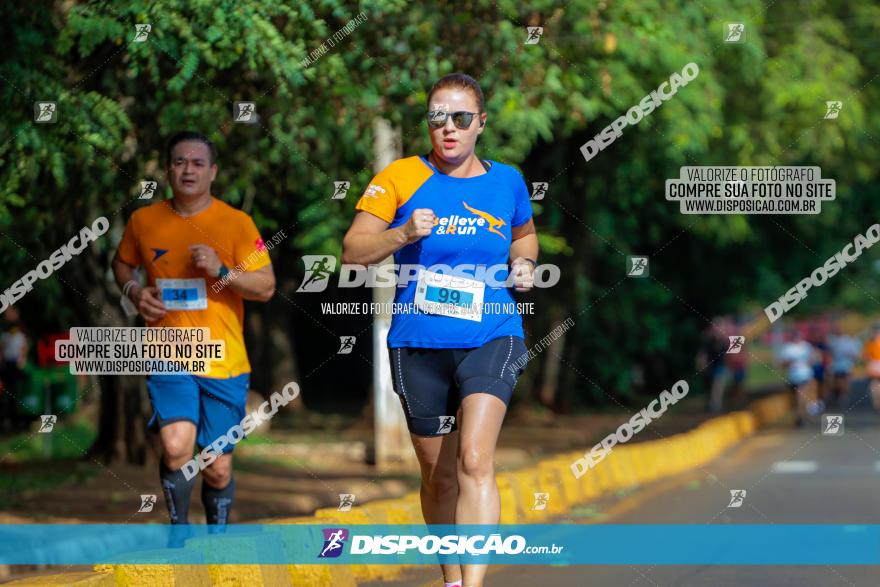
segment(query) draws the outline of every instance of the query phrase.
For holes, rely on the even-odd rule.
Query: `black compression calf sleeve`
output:
[[[223,525],[227,524],[229,514],[234,497],[235,491],[235,479],[231,478],[227,486],[221,489],[214,488],[203,480],[202,485],[202,500],[205,510],[208,524]]]
[[[160,460],[160,476],[170,519],[172,524],[187,524],[191,494],[196,478],[187,480],[182,469],[172,471],[165,465],[164,460]]]

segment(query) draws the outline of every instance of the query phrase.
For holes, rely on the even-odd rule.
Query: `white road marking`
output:
[[[773,464],[771,471],[774,473],[793,474],[815,473],[818,469],[818,463],[815,461],[778,461]]]

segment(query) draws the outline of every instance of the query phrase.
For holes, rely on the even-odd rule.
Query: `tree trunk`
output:
[[[251,387],[264,397],[268,397],[272,392],[279,391],[289,382],[294,381],[301,385],[295,351],[295,341],[290,335],[290,305],[277,294],[269,303],[249,306],[247,310],[248,350],[252,368]],[[291,407],[298,410],[305,409],[301,395],[292,402]],[[278,275],[279,290],[284,280]]]
[[[555,409],[557,402],[557,391],[559,382],[560,366],[562,357],[565,351],[565,342],[566,336],[564,332],[545,352],[543,371],[543,376],[538,395],[541,404],[550,409]],[[554,318],[551,324],[551,331],[565,319],[561,315],[561,307],[557,306],[557,310],[553,312]]]
[[[146,425],[150,416],[149,403],[146,399],[144,378],[131,376],[98,376],[100,396],[98,427],[98,435],[95,442],[88,450],[86,456],[107,464],[121,463],[146,464],[155,461],[155,451],[151,450],[146,433]],[[62,283],[69,299],[78,299],[71,306],[76,316],[76,323],[71,326],[116,327],[127,325],[127,321],[116,301],[119,295],[115,284],[110,280],[106,269],[109,265],[110,257],[106,252],[102,253],[99,247],[108,248],[104,241],[93,245],[76,259],[75,270],[65,271]],[[71,222],[65,228],[65,234],[73,234],[83,225],[91,224],[91,220],[84,220],[75,228]],[[101,216],[97,212],[92,218]]]

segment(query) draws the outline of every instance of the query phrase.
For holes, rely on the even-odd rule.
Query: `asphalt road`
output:
[[[844,433],[839,436],[821,435],[819,422],[797,430],[788,422],[761,431],[701,469],[649,485],[625,496],[600,502],[571,520],[576,523],[653,524],[880,524],[880,501],[877,489],[880,484],[880,416],[871,409],[864,383],[856,383],[846,406],[827,412],[844,414]],[[844,587],[880,585],[880,566],[819,565],[799,566],[577,566],[562,567],[524,566],[492,567],[486,581],[486,587],[559,587],[718,586],[801,586]],[[438,572],[426,569],[395,585],[442,585]],[[730,489],[743,489],[747,492],[741,508],[730,508]]]

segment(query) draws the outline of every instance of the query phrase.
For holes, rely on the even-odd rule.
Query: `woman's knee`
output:
[[[482,450],[476,447],[462,447],[459,458],[459,470],[465,477],[479,481],[484,481],[494,478],[494,469],[493,456],[490,451]]]
[[[445,469],[436,468],[428,474],[423,474],[422,484],[429,495],[435,498],[440,498],[458,491],[458,485],[457,472],[453,469]]]

